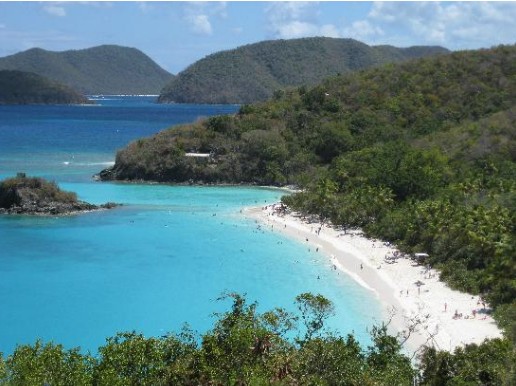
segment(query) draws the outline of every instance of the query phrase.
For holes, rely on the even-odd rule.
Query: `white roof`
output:
[[[205,158],[210,157],[210,153],[185,153],[185,156],[190,157],[194,157]]]

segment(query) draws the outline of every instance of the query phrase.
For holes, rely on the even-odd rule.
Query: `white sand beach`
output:
[[[442,350],[453,351],[456,347],[471,343],[480,343],[487,338],[501,337],[501,333],[488,311],[488,305],[482,303],[479,297],[453,290],[440,281],[438,272],[417,264],[408,257],[404,257],[394,248],[383,242],[368,239],[356,231],[340,231],[328,226],[320,227],[319,223],[309,223],[294,214],[281,215],[274,210],[274,204],[261,208],[248,208],[243,213],[265,224],[275,231],[279,231],[304,243],[308,243],[328,257],[330,263],[376,294],[385,310],[385,321],[389,320],[392,314],[391,333],[401,332],[406,337],[409,326],[415,326],[404,346],[414,354],[424,343]],[[454,317],[455,313],[462,316]]]

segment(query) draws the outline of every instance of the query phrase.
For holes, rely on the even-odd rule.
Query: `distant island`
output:
[[[36,74],[34,73],[10,70],[0,70],[0,104],[92,104],[93,102],[81,94],[69,87]]]
[[[23,173],[18,173],[17,177],[6,179],[0,182],[0,214],[48,215],[66,215],[102,209],[109,209],[117,206],[117,204],[109,203],[99,206],[91,204],[78,200],[75,193],[61,190],[54,182],[50,182],[38,177],[28,177]]]
[[[103,94],[138,95],[157,95],[167,82],[174,76],[160,67],[146,55],[137,49],[112,45],[103,45],[87,49],[56,52],[35,48],[5,57],[0,58],[0,70],[17,70],[35,73],[66,85],[85,95]]]
[[[232,50],[218,52],[196,62],[181,72],[168,83],[159,96],[159,103],[184,103],[239,104],[263,101],[273,96],[275,91],[289,87],[308,86],[317,84],[327,77],[364,69],[384,64],[433,55],[449,53],[447,49],[441,47],[425,46],[398,48],[391,46],[369,46],[356,40],[319,37],[298,39],[265,41],[240,47]]]

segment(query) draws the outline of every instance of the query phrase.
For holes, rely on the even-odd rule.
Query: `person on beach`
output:
[[[447,303],[444,303],[444,312],[447,312]]]
[[[363,270],[363,265],[361,262],[360,267],[360,269]]]

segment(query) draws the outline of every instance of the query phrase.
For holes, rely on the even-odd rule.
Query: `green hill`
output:
[[[182,103],[250,103],[269,99],[276,90],[294,86],[313,85],[320,82],[326,77],[366,68],[390,62],[396,62],[413,58],[449,52],[442,47],[421,47],[399,48],[388,46],[373,47],[351,39],[321,38],[278,40],[261,42],[213,54],[193,64],[179,74],[162,90],[159,101],[163,103],[173,102]]]
[[[0,58],[0,69],[27,71],[36,73],[67,85],[85,94],[158,94],[162,88],[173,76],[160,67],[147,56],[137,49],[110,45],[104,45],[87,49],[58,52],[52,52],[37,48],[32,49],[9,56]]]
[[[68,87],[33,73],[17,71],[0,70],[0,104],[83,104],[92,103],[87,98]]]

